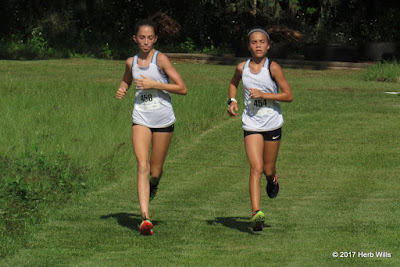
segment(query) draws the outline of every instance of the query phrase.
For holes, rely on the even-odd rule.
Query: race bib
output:
[[[147,89],[145,90],[141,90],[136,96],[136,107],[138,110],[145,111],[149,111],[156,110],[160,108],[160,101],[157,89]]]
[[[273,100],[259,99],[249,99],[247,105],[249,111],[251,115],[255,115],[260,116],[272,114],[274,110],[273,109]]]

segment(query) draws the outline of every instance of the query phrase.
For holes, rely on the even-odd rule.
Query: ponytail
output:
[[[174,36],[178,34],[180,29],[180,27],[179,23],[174,20],[166,14],[162,12],[158,12],[151,16],[147,19],[143,19],[139,21],[135,24],[134,32],[136,35],[138,31],[141,26],[149,26],[153,28],[156,35],[160,35],[161,37],[170,36]]]

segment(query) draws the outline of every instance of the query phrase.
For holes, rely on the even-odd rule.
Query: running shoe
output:
[[[152,185],[150,182],[150,196],[149,200],[152,201],[155,197],[157,193],[158,186]]]
[[[276,174],[274,180],[275,181],[269,182],[268,180],[266,188],[267,195],[271,198],[275,198],[278,195],[279,191],[279,184]]]
[[[263,212],[259,210],[255,212],[254,212],[251,219],[251,224],[254,232],[255,231],[262,231],[263,229],[264,224],[265,220],[265,216]]]
[[[144,219],[140,225],[139,229],[141,234],[144,235],[153,235],[153,225],[150,220],[146,219]]]

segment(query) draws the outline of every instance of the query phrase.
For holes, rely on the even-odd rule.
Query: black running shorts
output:
[[[277,129],[272,131],[259,132],[253,131],[244,131],[244,137],[249,136],[247,135],[257,134],[261,134],[263,137],[265,142],[266,141],[276,141],[281,140],[282,132],[282,128]]]
[[[161,128],[148,128],[150,129],[152,133],[157,132],[173,132],[174,130],[174,124],[171,124],[173,125],[167,127]],[[140,124],[133,123],[132,126],[138,125]]]

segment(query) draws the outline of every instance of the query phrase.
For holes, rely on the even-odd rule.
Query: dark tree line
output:
[[[400,32],[398,28],[400,21],[398,0],[244,0],[202,0],[196,1],[186,0],[47,0],[2,0],[0,4],[0,38],[3,49],[19,42],[44,50],[53,49],[74,51],[80,53],[91,53],[106,56],[123,57],[132,52],[132,35],[135,22],[139,19],[148,17],[160,11],[168,15],[180,25],[179,35],[174,36],[168,35],[161,37],[159,45],[169,52],[191,52],[195,51],[212,52],[233,52],[243,44],[247,30],[253,26],[275,27],[273,39],[277,42],[294,41],[288,38],[290,31],[300,33],[303,39],[296,39],[295,42],[314,43],[341,43],[359,45],[367,42],[400,40]]]

